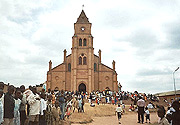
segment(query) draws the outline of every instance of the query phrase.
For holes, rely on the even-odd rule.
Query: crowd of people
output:
[[[25,91],[25,86],[23,85],[18,88],[16,88],[12,85],[9,86],[7,91],[5,94],[3,90],[4,88],[4,84],[0,82],[0,125],[2,124],[7,125],[23,125],[27,124],[32,125],[58,125],[62,123],[65,118],[69,118],[69,117],[71,113],[76,111],[80,113],[80,112],[84,112],[84,94],[79,92],[73,93],[75,92],[71,92],[60,90],[62,91],[56,91],[48,89],[47,93],[44,88],[42,91],[38,92],[35,86],[31,86],[27,89]]]
[[[93,107],[96,105],[103,104],[101,105],[110,104],[114,105],[118,104],[118,107],[116,109],[116,113],[118,114],[119,124],[120,122],[121,114],[125,112],[125,107],[124,100],[130,100],[135,104],[131,104],[128,111],[137,111],[138,115],[138,123],[144,123],[144,113],[146,118],[146,122],[150,122],[150,113],[149,109],[156,107],[151,101],[159,101],[159,99],[151,94],[147,95],[144,93],[138,93],[136,90],[134,93],[122,91],[117,92],[115,91],[110,91],[108,88],[103,91],[93,91],[89,93],[85,92],[79,92],[77,91],[73,92],[61,90],[52,90],[48,89],[46,92],[44,88],[38,92],[35,86],[30,86],[26,90],[24,84],[18,88],[16,88],[12,85],[8,86],[8,90],[5,94],[3,90],[4,88],[4,84],[0,82],[0,124],[9,125],[23,125],[27,124],[32,125],[59,125],[63,120],[68,119],[71,114],[75,112],[81,113],[85,112],[84,106],[85,102],[89,102],[90,106]],[[159,124],[166,125],[165,123],[169,124],[176,125],[176,123],[180,123],[178,120],[180,120],[179,115],[180,117],[180,112],[178,107],[180,102],[173,101],[166,114],[163,106],[156,106],[158,109],[158,115],[160,118]],[[150,101],[147,106],[144,102],[148,100]]]
[[[160,125],[179,125],[180,123],[180,104],[179,102],[180,100],[174,100],[173,102],[172,100],[171,106],[170,104],[166,113],[166,111],[163,105],[156,105],[157,110],[157,114],[159,118],[160,118],[158,122],[159,124]],[[150,108],[148,107],[153,107],[152,103],[149,103],[146,107],[145,102],[141,96],[140,95],[138,102],[137,100],[138,114],[138,123],[142,123],[143,125],[144,121],[144,113],[146,118],[146,124],[148,120],[150,124],[150,113],[148,109]]]

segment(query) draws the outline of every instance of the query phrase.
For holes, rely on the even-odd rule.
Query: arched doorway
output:
[[[80,92],[84,91],[82,92],[86,92],[86,85],[83,83],[81,83],[78,88],[78,91]]]

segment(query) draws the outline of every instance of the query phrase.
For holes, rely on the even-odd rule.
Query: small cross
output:
[[[84,7],[84,3],[82,6],[82,11]]]

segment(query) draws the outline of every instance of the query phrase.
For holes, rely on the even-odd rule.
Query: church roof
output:
[[[89,23],[89,21],[84,11],[83,9],[79,17],[78,18],[76,23]]]

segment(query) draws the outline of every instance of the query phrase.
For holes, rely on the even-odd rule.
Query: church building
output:
[[[83,9],[81,13],[78,18],[76,23],[74,23],[74,35],[72,38],[72,44],[71,53],[70,55],[66,55],[67,52],[65,48],[64,53],[64,59],[63,63],[60,64],[55,67],[52,68],[52,63],[50,59],[49,66],[49,71],[47,71],[47,75],[46,88],[48,89],[55,90],[53,89],[72,91],[85,91],[89,92],[99,90],[101,91],[108,87],[110,90],[117,91],[118,87],[117,74],[115,70],[115,62],[113,59],[112,64],[112,69],[101,62],[101,50],[99,50],[98,55],[94,55],[93,41],[93,37],[91,33],[91,28],[92,24],[89,21]]]

